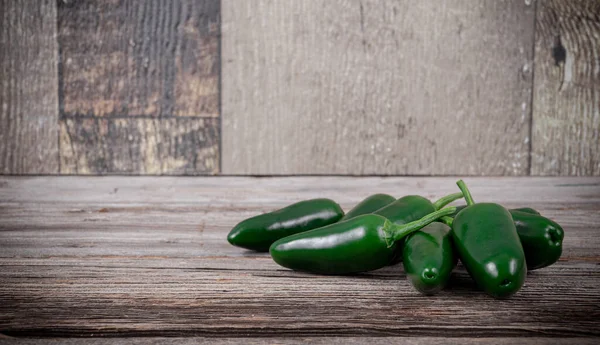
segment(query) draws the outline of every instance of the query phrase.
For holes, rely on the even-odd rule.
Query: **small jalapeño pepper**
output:
[[[313,199],[296,203],[275,211],[249,218],[237,224],[229,233],[227,239],[233,245],[240,247],[257,251],[268,251],[271,244],[281,238],[302,232],[322,227],[336,222],[344,215],[343,211],[337,203],[329,199]]]
[[[561,226],[553,221],[540,215],[510,210],[511,214],[524,251],[528,270],[534,270],[546,267],[558,261],[562,253],[562,243],[564,236],[564,232]]]
[[[280,239],[271,246],[270,253],[275,262],[284,267],[296,270],[322,274],[337,275],[358,273],[378,269],[388,265],[394,256],[397,242],[407,235],[434,221],[439,217],[453,213],[455,209],[450,207],[432,213],[416,221],[401,225],[394,224],[382,216],[371,214],[359,216],[344,222],[335,223],[321,228]]]
[[[360,215],[372,213],[396,200],[393,196],[385,194],[375,194],[368,197],[362,201],[344,215],[340,220],[340,222],[353,218]]]
[[[443,197],[433,203],[429,199],[416,195],[411,195],[403,197],[374,212],[374,214],[382,216],[388,219],[395,224],[403,224],[414,221],[421,218],[430,213],[440,209],[450,203],[463,197],[463,193],[454,193]],[[401,242],[397,247],[397,251],[393,259],[389,264],[395,264],[401,262],[403,257],[402,253],[403,245]]]
[[[490,203],[481,203],[475,204],[465,183],[461,180],[456,183],[462,191],[468,206],[458,213],[453,221],[452,228],[453,239],[458,254],[463,264],[476,283],[488,294],[497,298],[505,298],[517,292],[523,285],[527,270],[524,252],[511,215],[505,208],[498,204]]]
[[[457,262],[457,257],[453,247],[451,229],[448,225],[437,222],[434,222],[406,237],[403,252],[403,263],[405,272],[410,282],[420,292],[427,295],[432,295],[443,289],[450,277],[451,273]]]

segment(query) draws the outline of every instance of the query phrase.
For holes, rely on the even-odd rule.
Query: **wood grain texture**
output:
[[[200,1],[184,0],[171,1],[157,0],[145,1],[117,0],[105,1],[96,0],[92,1],[59,1],[58,14],[58,30],[61,53],[63,108],[63,115],[126,116],[136,115],[151,116],[186,116],[219,117],[219,10],[220,4],[218,0],[204,0]]]
[[[274,178],[222,177],[183,178],[163,177],[53,177],[19,178],[0,177],[0,333],[10,336],[215,336],[223,337],[318,336],[388,336],[493,338],[488,343],[510,343],[511,339],[493,340],[497,337],[532,336],[528,343],[543,343],[553,336],[600,336],[600,292],[597,288],[600,270],[600,226],[600,178],[470,178],[466,180],[478,201],[497,201],[508,207],[531,206],[562,224],[566,232],[563,258],[551,267],[530,273],[523,289],[510,300],[494,300],[479,292],[463,268],[456,269],[448,289],[434,297],[423,297],[412,290],[400,265],[364,274],[340,277],[320,276],[290,271],[277,266],[266,254],[257,254],[230,246],[225,239],[227,232],[241,219],[303,199],[326,196],[337,200],[346,210],[369,194],[383,192],[397,195],[420,194],[433,199],[456,190],[455,178],[313,177]],[[405,339],[408,344],[427,343],[425,338]]]
[[[9,345],[16,344],[31,345],[44,344],[87,345],[126,344],[136,345],[140,344],[147,345],[184,345],[207,344],[223,345],[242,344],[254,345],[265,344],[290,345],[311,344],[321,345],[340,344],[361,344],[384,345],[391,344],[414,345],[459,345],[482,344],[504,345],[511,344],[536,344],[543,345],[547,344],[562,345],[571,344],[580,345],[597,344],[598,338],[569,338],[547,337],[513,338],[463,338],[407,337],[284,337],[233,338],[197,337],[178,338],[174,337],[152,337],[134,338],[128,337],[126,338],[114,338],[78,339],[66,338],[50,339],[46,338],[38,339],[31,339],[15,338],[4,340],[0,339],[0,345]]]
[[[58,172],[58,87],[56,25],[56,0],[28,0],[22,1],[0,0],[0,174],[53,174]]]
[[[532,175],[600,175],[600,0],[576,0],[572,1],[558,0],[539,1],[537,8],[535,51],[535,76],[532,148]]]
[[[138,118],[69,118],[61,120],[60,134],[61,156],[61,173],[66,174],[155,174],[189,175],[212,174],[219,172],[219,119],[181,118],[142,119]]]
[[[240,2],[224,1],[222,5],[223,31],[222,53],[223,173],[241,174],[463,174],[522,175],[528,173],[531,101],[534,12],[530,1],[465,1],[440,4],[434,0],[416,2],[335,0],[305,1],[286,0],[282,1],[253,0]]]

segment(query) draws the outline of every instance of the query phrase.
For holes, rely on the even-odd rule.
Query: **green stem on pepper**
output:
[[[444,216],[438,219],[438,220],[443,223],[449,226],[450,227],[452,227],[453,222],[453,218],[452,218],[448,216]]]
[[[398,225],[386,220],[383,226],[383,230],[385,234],[385,239],[389,249],[395,242],[433,222],[441,217],[449,215],[456,211],[456,207],[448,207],[431,213],[418,220],[404,224]]]
[[[433,203],[435,210],[439,210],[443,208],[443,207],[456,200],[463,198],[463,193],[461,192],[457,192],[459,193],[454,193],[443,197]]]
[[[460,180],[456,182],[458,186],[462,192],[464,196],[466,202],[469,207],[475,203],[468,188],[463,180]]]

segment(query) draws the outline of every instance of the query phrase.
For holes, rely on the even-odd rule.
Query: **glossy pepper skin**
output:
[[[511,215],[505,208],[498,204],[490,203],[479,203],[475,204],[464,182],[459,180],[458,184],[465,196],[468,206],[458,213],[453,221],[452,228],[453,240],[458,254],[463,264],[476,283],[488,294],[497,298],[505,298],[517,292],[523,285],[527,270],[524,252]]]
[[[404,269],[408,279],[418,292],[428,295],[432,295],[444,288],[450,277],[451,273],[457,262],[457,257],[453,246],[452,239],[451,229],[448,225],[437,222],[434,222],[406,237],[403,252],[403,261]]]
[[[340,222],[343,221],[348,220],[357,216],[372,213],[389,204],[397,200],[393,196],[385,194],[375,194],[366,198],[345,214],[340,220]]]
[[[534,270],[546,267],[558,261],[562,253],[562,244],[564,236],[564,232],[561,226],[553,221],[540,215],[511,210],[510,212],[518,233],[524,251],[528,270]]]
[[[540,215],[540,213],[536,210],[532,208],[526,207],[522,207],[524,208],[519,208],[509,209],[509,212],[517,211],[526,213],[531,214]],[[449,216],[452,217],[456,216],[460,211],[466,207],[468,206],[466,205],[459,205],[461,206],[456,206],[456,210],[457,210],[454,215]]]
[[[546,267],[558,261],[562,253],[562,244],[564,236],[564,232],[561,226],[555,222],[547,218],[540,215],[536,210],[529,208],[510,209],[509,211],[516,227],[517,233],[524,250],[527,267],[530,271]],[[455,207],[460,211],[466,206]]]
[[[524,212],[524,213],[540,215],[540,212],[532,208],[526,207],[522,207],[524,208],[519,208],[511,209],[511,211],[515,211]]]
[[[230,244],[240,247],[257,251],[268,251],[271,244],[280,239],[298,233],[322,227],[337,222],[344,214],[340,206],[332,200],[328,199],[314,199],[299,202],[278,210],[253,217],[245,220],[236,225],[230,232],[227,238]]]
[[[322,274],[335,275],[350,274],[374,270],[387,266],[394,255],[398,240],[432,222],[438,217],[450,214],[454,209],[437,211],[417,221],[400,226],[392,223],[384,217],[371,214],[359,216],[344,222],[337,223],[317,229],[283,238],[273,243],[270,249],[270,253],[275,262],[284,267],[296,270]]]
[[[411,195],[403,197],[374,212],[374,214],[382,216],[388,219],[395,224],[405,224],[416,220],[441,208],[447,204],[462,197],[462,193],[455,193],[442,198],[434,203],[432,203],[429,199],[416,195]],[[395,264],[401,262],[403,258],[402,251],[404,246],[400,242],[397,247],[397,251],[390,264]]]

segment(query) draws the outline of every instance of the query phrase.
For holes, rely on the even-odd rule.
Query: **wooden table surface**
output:
[[[321,276],[291,271],[276,265],[267,254],[255,253],[231,246],[226,241],[227,232],[242,219],[304,199],[326,197],[336,200],[347,210],[369,194],[383,192],[395,195],[419,194],[434,199],[457,190],[454,177],[328,177],[0,177],[0,343],[11,343],[13,337],[32,337],[23,343],[52,343],[56,342],[104,344],[107,339],[64,339],[72,337],[107,337],[125,343],[247,343],[378,343],[401,342],[410,344],[548,342],[573,343],[594,343],[600,331],[600,178],[501,177],[465,179],[476,201],[495,201],[508,207],[531,206],[563,225],[565,232],[563,257],[556,265],[530,273],[522,290],[508,300],[495,300],[478,291],[463,268],[457,268],[447,289],[432,297],[425,297],[412,290],[400,265],[354,276]]]

